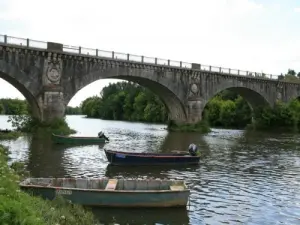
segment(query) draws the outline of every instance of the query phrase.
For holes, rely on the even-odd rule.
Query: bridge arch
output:
[[[201,112],[201,116],[202,118],[206,117],[209,121],[209,122],[215,126],[225,126],[225,127],[229,126],[238,127],[242,128],[255,120],[255,111],[260,109],[262,107],[267,107],[272,105],[268,101],[263,95],[252,89],[245,87],[230,87],[222,90],[216,91],[214,94],[210,95],[204,103],[203,108]],[[212,110],[212,114],[206,114],[208,109],[210,113],[209,107],[207,107],[209,103],[212,99],[223,91],[231,91],[237,95],[231,96],[227,96],[226,100],[227,99],[235,99],[238,95],[243,98],[244,102],[249,106],[247,107],[241,107],[243,108],[238,107],[240,115],[235,115],[240,119],[235,119],[231,120],[229,115],[233,115],[231,113],[229,114],[225,113],[227,119],[222,119],[221,114],[220,108],[218,109],[213,107],[216,111]],[[240,110],[242,110],[242,114]]]
[[[42,119],[42,113],[39,105],[33,91],[37,91],[31,86],[32,83],[28,81],[28,76],[26,73],[16,66],[11,65],[2,60],[0,60],[0,78],[1,78],[9,83],[17,89],[25,98],[28,102],[31,108],[32,112],[32,116],[38,119]]]
[[[176,82],[172,81],[166,72],[163,74],[159,72],[147,71],[138,69],[126,68],[113,68],[104,71],[100,70],[94,72],[83,75],[78,74],[74,74],[76,77],[73,84],[66,84],[65,99],[65,104],[67,105],[74,95],[81,89],[97,80],[106,79],[117,79],[124,80],[136,83],[144,87],[148,88],[155,94],[160,97],[162,101],[168,110],[169,118],[179,123],[183,123],[187,121],[187,117],[184,105],[183,97],[184,93],[179,91],[181,87],[177,86]]]
[[[273,106],[272,101],[268,97],[263,95],[264,91],[260,90],[260,86],[257,86],[253,85],[253,88],[251,85],[240,83],[242,85],[239,85],[229,84],[225,82],[223,83],[215,86],[208,92],[204,102],[203,103],[203,109],[211,99],[217,95],[219,93],[225,90],[229,90],[234,92],[238,94],[247,101],[251,109],[254,110],[257,108],[267,106]]]
[[[223,91],[226,90],[232,91],[238,94],[247,101],[251,109],[253,110],[259,107],[267,106],[271,106],[270,102],[268,102],[268,100],[259,93],[254,90],[244,87],[230,87],[225,89],[224,89],[217,92],[212,95],[205,101],[204,106],[205,107],[210,100],[218,94]]]

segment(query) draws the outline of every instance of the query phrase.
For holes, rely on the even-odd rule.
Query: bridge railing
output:
[[[77,46],[63,45],[63,52],[73,53],[74,54],[94,56],[94,57],[121,60],[152,64],[164,66],[176,67],[181,68],[192,69],[204,71],[218,72],[222,74],[238,75],[241,76],[254,77],[270,79],[278,79],[278,75],[273,75],[269,74],[246,71],[235,69],[218,67],[214,66],[197,64],[197,68],[194,68],[192,63],[185,62],[179,61],[172,61],[174,60],[156,58],[137,55],[128,54],[111,51],[107,51],[96,49],[79,47]],[[15,37],[4,35],[0,35],[0,43],[3,43],[7,45],[27,47],[28,48],[47,49],[47,42],[39,41],[28,39]]]

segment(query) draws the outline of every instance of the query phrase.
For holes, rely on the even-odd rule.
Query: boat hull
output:
[[[53,142],[57,144],[101,144],[106,142],[107,141],[103,138],[93,137],[84,137],[66,136],[54,135],[53,133],[52,138]]]
[[[94,191],[72,190],[64,189],[56,190],[52,188],[30,188],[22,187],[21,189],[34,195],[40,196],[45,199],[53,200],[57,195],[62,195],[66,199],[70,200],[73,203],[89,206],[106,207],[183,207],[187,205],[189,195],[189,191],[183,192],[168,192],[164,193],[138,192],[111,191]]]
[[[198,156],[193,156],[182,154],[164,154],[142,153],[134,153],[118,152],[106,150],[104,150],[107,158],[110,164],[115,165],[170,165],[191,164],[199,164],[200,157]]]
[[[174,183],[175,189],[170,188],[161,190],[159,188],[163,183],[168,181],[152,180],[154,181],[146,180],[132,181],[124,181],[124,183],[128,182],[126,190],[116,188],[108,189],[107,188],[101,189],[89,189],[77,188],[48,186],[46,185],[42,186],[36,185],[26,184],[26,181],[20,183],[20,189],[36,196],[39,196],[45,199],[53,200],[57,196],[61,196],[66,199],[71,201],[73,203],[87,206],[110,207],[182,207],[186,206],[189,198],[190,190],[186,188],[185,183],[178,186]],[[61,179],[68,185],[72,184],[71,186],[75,184],[80,185],[80,183],[85,183],[89,182],[83,179],[77,181],[73,179]],[[149,189],[145,189],[147,185],[153,185],[158,188],[154,190]],[[50,181],[51,181],[51,178],[46,178]],[[176,187],[182,187],[177,190]]]

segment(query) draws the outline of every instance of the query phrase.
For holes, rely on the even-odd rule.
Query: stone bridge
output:
[[[278,80],[277,76],[219,67],[208,66],[194,63],[188,63],[113,52],[102,51],[97,49],[89,49],[80,47],[68,46],[58,43],[35,41],[27,39],[11,37],[4,35],[0,35],[0,77],[10,83],[22,93],[31,106],[34,116],[43,121],[50,121],[56,117],[63,117],[67,105],[71,99],[78,91],[96,80],[110,78],[120,79],[134,82],[150,89],[161,98],[168,109],[170,119],[178,123],[195,123],[201,120],[203,110],[208,101],[221,91],[227,89],[233,90],[246,99],[252,108],[264,105],[274,105],[277,99],[286,102],[300,95],[300,85]]]

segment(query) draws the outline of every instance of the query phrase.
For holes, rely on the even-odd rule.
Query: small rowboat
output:
[[[74,203],[90,206],[117,207],[182,207],[187,205],[190,192],[184,181],[168,180],[158,180],[153,179],[149,180],[121,179],[113,179],[103,178],[99,179],[77,178],[28,178],[20,183],[20,187],[22,190],[44,198],[52,200],[58,195],[60,195]]]
[[[102,137],[104,138],[94,137],[84,137],[68,136],[58,135],[52,134],[52,139],[54,143],[61,144],[97,144],[104,143],[109,140],[107,139],[109,138]]]
[[[168,165],[191,164],[198,164],[200,159],[200,156],[192,156],[187,153],[141,153],[125,152],[113,151],[104,149],[107,158],[109,162],[113,165]]]

